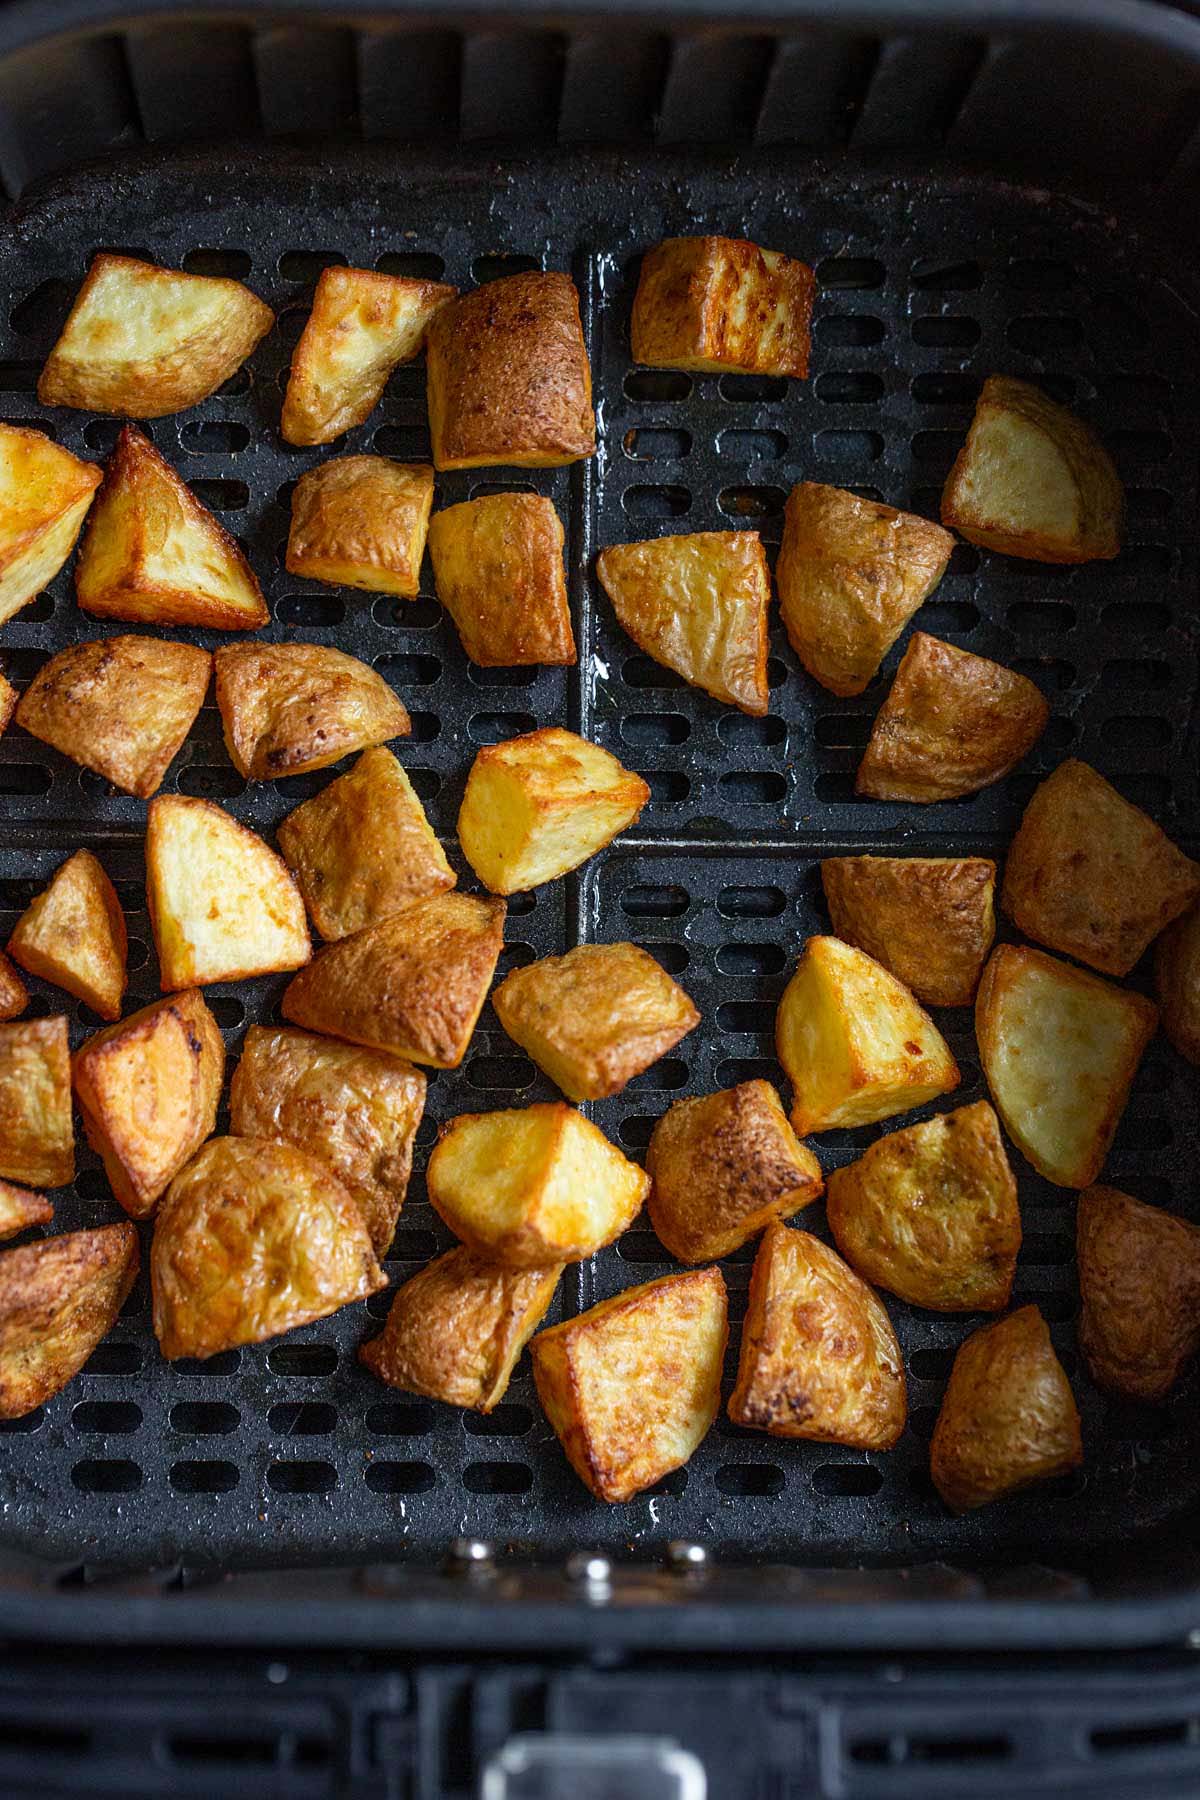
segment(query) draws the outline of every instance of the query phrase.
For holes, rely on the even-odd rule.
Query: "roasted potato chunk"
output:
[[[794,1134],[773,1087],[764,1080],[751,1080],[719,1093],[677,1101],[656,1124],[646,1153],[646,1170],[652,1184],[647,1201],[648,1216],[660,1240],[679,1261],[692,1264],[718,1259],[737,1249],[774,1219],[788,1218],[819,1197],[825,1185],[817,1158]]]
[[[1122,487],[1111,458],[1089,427],[1030,383],[996,375],[985,382],[968,436],[951,471],[942,496],[941,521],[973,543],[1012,556],[1044,562],[1073,564],[1118,556],[1124,500]]]
[[[15,712],[19,697],[18,691],[0,671],[0,735],[6,729]]]
[[[740,239],[707,236],[669,238],[644,256],[632,313],[631,342],[633,359],[642,364],[701,372],[738,372],[802,378],[808,374],[810,326],[815,290],[814,272],[804,263]]]
[[[494,893],[506,895],[551,881],[579,866],[637,819],[650,794],[649,786],[604,749],[564,729],[550,726],[479,750],[470,771],[457,822],[461,848],[477,877]]]
[[[503,903],[470,895],[445,893],[417,902],[403,912],[325,949],[286,989],[281,1004],[284,1017],[297,1025],[371,1048],[385,1050],[415,1063],[447,1068],[457,1067],[464,1057],[489,988],[502,945],[505,910]]]
[[[802,481],[789,494],[776,576],[781,614],[790,643],[810,676],[839,697],[863,693],[901,631],[941,580],[955,544],[952,535],[930,521],[829,485]]]
[[[1131,1400],[1154,1403],[1164,1399],[1200,1346],[1200,1230],[1195,1225],[1110,1187],[1093,1187],[1080,1194],[1077,1215],[1077,1247],[1081,1308],[1077,1339],[1093,1380],[1101,1387]]]
[[[0,1023],[16,1018],[29,1005],[29,993],[16,968],[4,954],[0,951]]]
[[[936,1311],[1001,1311],[1008,1304],[1022,1233],[1016,1182],[1006,1157],[995,1112],[985,1100],[889,1134],[869,1146],[858,1161],[830,1172],[826,1216],[840,1252],[862,1277],[913,1304]]]
[[[383,1333],[359,1347],[359,1358],[370,1371],[392,1387],[487,1414],[502,1401],[520,1353],[549,1308],[562,1268],[515,1270],[500,1267],[462,1246],[441,1255],[397,1290]]]
[[[781,1000],[775,1021],[778,1057],[793,1086],[792,1123],[799,1134],[872,1123],[915,1107],[959,1085],[960,1071],[944,1039],[905,986],[867,954],[832,937],[811,937]]]
[[[1200,865],[1186,857],[1142,810],[1127,801],[1098,772],[1082,761],[1071,759],[1061,764],[1033,793],[1009,851],[1001,897],[1001,905],[1024,935],[1113,976],[1128,974],[1153,939],[1200,896]]]
[[[428,325],[435,312],[456,295],[454,286],[355,268],[326,267],[318,278],[311,313],[293,355],[281,420],[281,434],[287,442],[297,445],[324,444],[366,420],[380,399],[392,369],[415,358],[423,348]]]
[[[0,423],[0,623],[4,623],[48,586],[68,558],[102,475],[100,468],[59,447],[44,432]]]
[[[101,1158],[114,1196],[132,1218],[147,1217],[168,1185],[214,1130],[224,1074],[225,1050],[221,1032],[201,993],[195,989],[155,1002],[89,1038],[71,1060],[73,1084],[88,1141]]]
[[[597,558],[597,573],[624,630],[647,655],[716,699],[753,715],[765,715],[769,702],[767,667],[770,575],[758,532],[700,532],[608,547]]]
[[[160,983],[165,992],[293,969],[309,962],[312,952],[302,899],[285,864],[260,838],[211,801],[176,795],[156,797],[149,808],[146,838],[147,901],[160,967]]]
[[[537,1335],[530,1346],[538,1396],[573,1468],[595,1497],[610,1502],[626,1501],[686,1463],[707,1434],[719,1408],[722,1365],[728,1334],[726,1289],[719,1268],[689,1271],[633,1287]]]
[[[263,1341],[319,1319],[386,1286],[357,1204],[323,1162],[287,1143],[223,1136],[210,1140],[170,1184],[156,1215],[150,1259],[154,1328],[165,1358],[204,1358],[241,1345]]]
[[[994,895],[996,863],[981,857],[883,857],[863,855],[824,859],[821,865],[822,883],[836,936],[863,950],[906,985],[924,1006],[968,1006],[973,1000],[983,965],[995,937]]]
[[[440,309],[430,323],[427,340],[427,391],[434,466],[440,471],[494,464],[528,467],[556,466],[591,456],[596,449],[590,372],[575,286],[566,273],[530,271],[495,280]]]
[[[74,1139],[67,1019],[62,1015],[0,1025],[0,1177],[28,1186],[56,1188],[72,1181],[75,1173]]]
[[[126,634],[68,646],[37,672],[17,707],[16,722],[35,737],[137,798],[148,798],[157,791],[202,706],[213,662],[208,652],[189,645]]]
[[[984,1073],[1005,1129],[1036,1170],[1057,1186],[1085,1188],[1097,1178],[1120,1120],[1136,1070],[1158,1020],[1153,1002],[1031,948],[1000,944],[984,970],[976,1002],[976,1031]]]
[[[215,687],[228,752],[237,770],[247,779],[272,780],[328,767],[345,755],[411,733],[408,710],[373,668],[335,648],[295,642],[276,644],[252,643],[223,645],[214,653]]]
[[[417,595],[434,491],[434,471],[428,464],[405,464],[381,456],[357,455],[329,460],[307,471],[295,485],[285,565],[290,573],[332,584],[412,598]]]
[[[857,774],[856,792],[876,799],[929,803],[971,794],[1001,778],[1034,747],[1049,720],[1049,707],[1036,685],[1021,674],[916,631],[902,657],[890,693],[878,713]]]
[[[488,495],[440,510],[430,522],[429,545],[438,598],[453,620],[468,659],[478,666],[571,665],[577,661],[563,561],[564,532],[553,502],[539,494],[515,493]]]
[[[114,1323],[134,1283],[139,1265],[139,1245],[133,1225],[126,1222],[47,1238],[0,1254],[0,1419],[13,1419],[27,1415],[55,1395],[78,1373]]]
[[[650,1183],[644,1171],[624,1157],[592,1123],[563,1101],[483,1114],[463,1114],[444,1125],[427,1167],[427,1197],[449,1228],[468,1246],[510,1268],[546,1267],[581,1260],[620,1236],[640,1210]]]
[[[1175,1049],[1189,1061],[1200,1065],[1200,907],[1199,903],[1178,919],[1158,940],[1155,957],[1155,977],[1163,1030]],[[0,995],[4,989],[0,970]]]
[[[273,311],[236,280],[181,273],[126,256],[101,253],[94,258],[61,333],[41,372],[37,390],[40,403],[138,418],[153,418],[188,409],[214,392],[232,376],[274,324]]]
[[[289,1143],[325,1161],[358,1205],[377,1255],[382,1256],[392,1241],[411,1173],[414,1139],[424,1111],[426,1079],[416,1068],[389,1053],[350,1046],[299,1030],[250,1026],[230,1088],[231,1132],[237,1136],[270,1139]]]
[[[19,919],[8,944],[9,953],[26,971],[65,989],[105,1019],[119,1019],[126,984],[127,933],[124,915],[115,890],[95,855],[82,848],[60,866],[48,887],[37,896]]]
[[[1070,1386],[1052,1345],[1048,1328],[1036,1305],[1029,1305],[971,1334],[958,1349],[931,1443],[931,1475],[944,1503],[959,1513],[973,1509],[1040,1481],[1067,1473],[1083,1461],[1080,1421]]]
[[[5,1181],[0,1181],[0,1240],[7,1239],[33,1227],[50,1224],[53,1219],[53,1205],[42,1195]]]
[[[453,888],[457,881],[404,768],[389,750],[378,746],[364,752],[352,769],[289,813],[276,829],[280,848],[296,880],[316,929],[325,940],[339,940],[392,916],[418,900]]]
[[[496,989],[492,1003],[504,1029],[572,1101],[582,1101],[616,1095],[632,1079],[664,1055],[699,1023],[700,1015],[690,999],[651,955],[628,942],[610,945],[579,945],[560,957],[549,957],[512,971]]]
[[[892,1324],[880,1299],[834,1251],[810,1233],[773,1221],[766,1228],[753,1267],[736,1384],[728,1405],[728,1416],[737,1424],[763,1430],[774,1436],[844,1444],[868,1450],[891,1449],[904,1429],[907,1413],[904,1365]]]

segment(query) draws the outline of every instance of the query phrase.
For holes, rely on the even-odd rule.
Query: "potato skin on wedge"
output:
[[[222,645],[214,657],[216,695],[229,757],[245,779],[272,780],[327,767],[345,755],[411,733],[408,710],[376,671],[343,651],[302,643],[265,644],[256,642]]]
[[[646,365],[695,371],[756,373],[802,379],[808,374],[811,317],[816,286],[813,272],[805,263],[744,240],[712,235],[666,239],[645,254],[633,307],[631,338],[633,360]]]
[[[103,475],[98,466],[81,460],[52,441],[44,432],[0,423],[0,624],[8,620],[49,585],[69,556]],[[11,693],[6,682],[0,692]]]
[[[0,1024],[0,1176],[26,1186],[57,1188],[74,1180],[75,1162],[67,1018],[59,1016]]]
[[[1179,1053],[1194,1064],[1200,1064],[1200,904],[1197,904],[1171,925],[1158,941],[1155,956],[1155,981],[1164,1033]]]
[[[820,871],[834,932],[842,940],[865,951],[907,986],[924,1006],[966,1006],[972,1003],[983,966],[995,936],[994,895],[996,864],[980,857],[883,857],[862,855],[823,859]]]
[[[1134,1401],[1154,1403],[1164,1399],[1200,1346],[1200,1227],[1110,1187],[1095,1186],[1080,1194],[1077,1216],[1077,1248],[1081,1306],[1077,1338],[1092,1379],[1103,1389]]]
[[[124,914],[112,884],[95,855],[82,848],[59,867],[49,885],[36,897],[18,921],[9,942],[9,953],[27,972],[54,983],[81,1000],[104,1019],[118,1019],[127,983],[127,934]]]
[[[512,493],[487,495],[439,510],[430,521],[429,544],[438,598],[452,618],[467,656],[476,666],[574,665],[577,658],[566,585],[563,554],[564,531],[552,500],[540,495]]]
[[[317,465],[301,476],[294,490],[285,565],[289,572],[310,579],[408,598],[417,596],[434,490],[434,470],[425,463],[404,464],[375,454],[340,457]]]
[[[139,1267],[139,1244],[134,1226],[126,1222],[46,1238],[0,1254],[0,1419],[22,1418],[50,1399],[77,1374],[114,1323],[134,1283]]]

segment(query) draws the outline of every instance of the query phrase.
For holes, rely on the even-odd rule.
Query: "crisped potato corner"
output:
[[[0,1181],[0,1241],[9,1238],[32,1227],[51,1224],[53,1218],[53,1205],[42,1195],[5,1181]]]
[[[48,887],[36,897],[18,921],[8,945],[10,956],[29,973],[54,983],[82,1001],[105,1019],[118,1019],[126,986],[127,933],[124,915],[115,890],[95,855],[82,848],[60,866]]]
[[[4,623],[48,586],[68,558],[103,473],[96,465],[78,459],[40,431],[0,423],[0,623]]]
[[[633,308],[631,335],[634,361],[652,366],[716,372],[741,372],[801,378],[807,376],[815,279],[807,264],[741,239],[706,236],[667,239],[645,255]]]
[[[57,1393],[77,1374],[114,1323],[135,1280],[139,1264],[139,1246],[134,1226],[126,1222],[47,1238],[0,1254],[0,1419],[23,1417]]]
[[[67,1020],[62,1015],[0,1025],[0,1177],[30,1186],[56,1188],[72,1181],[75,1173],[74,1134],[71,1104],[71,1081]]]
[[[430,522],[429,545],[438,597],[453,619],[467,657],[477,666],[570,665],[576,661],[563,558],[564,532],[553,502],[544,496],[523,493],[490,494],[438,511]]]
[[[434,490],[434,472],[428,464],[405,464],[380,456],[360,455],[337,458],[317,465],[299,478],[294,491],[286,560],[287,571],[314,580],[411,598],[417,595]]]
[[[907,986],[925,1006],[970,1006],[995,935],[994,893],[996,864],[980,857],[882,857],[862,855],[824,859],[821,865],[822,881],[835,935],[866,952]]]
[[[215,686],[229,756],[246,779],[271,780],[325,768],[347,754],[411,733],[411,722],[406,708],[376,671],[349,654],[330,647],[294,642],[273,645],[256,642],[224,645],[214,654]]]
[[[0,951],[0,1023],[13,1019],[25,1010],[29,1003],[29,993],[16,968],[4,954]]]
[[[1102,1388],[1138,1402],[1162,1401],[1200,1346],[1200,1228],[1157,1207],[1145,1204],[1111,1187],[1092,1187],[1080,1195],[1077,1216],[1077,1246],[1081,1307],[1077,1339],[1093,1380]]]
[[[1177,1051],[1192,1063],[1200,1064],[1200,907],[1199,903],[1177,920],[1158,940],[1155,956],[1155,978],[1163,1031]]]

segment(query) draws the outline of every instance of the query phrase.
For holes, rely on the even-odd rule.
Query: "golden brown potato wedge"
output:
[[[494,893],[506,895],[551,881],[579,866],[637,819],[650,794],[649,786],[607,751],[565,729],[550,726],[479,750],[470,771],[458,818],[460,847],[477,876]]]
[[[1191,1062],[1200,1064],[1200,907],[1199,903],[1178,919],[1158,940],[1155,957],[1155,981],[1164,1032],[1177,1051]]]
[[[928,803],[973,793],[1001,778],[1034,747],[1049,719],[1049,706],[1033,682],[1002,665],[964,651],[921,632],[914,633],[902,658],[889,694],[878,714],[858,771],[856,792],[876,799]]]
[[[417,595],[434,491],[434,469],[423,463],[404,464],[381,456],[359,455],[337,458],[318,465],[299,478],[294,491],[286,559],[287,571],[314,580],[411,598]]]
[[[7,727],[15,712],[19,697],[18,691],[0,671],[0,735]]]
[[[707,1434],[719,1409],[722,1366],[728,1334],[726,1289],[719,1268],[689,1271],[633,1287],[537,1335],[530,1346],[538,1397],[574,1469],[593,1494],[608,1502],[626,1501],[686,1463]]]
[[[1157,1010],[1151,1001],[1031,948],[1000,944],[984,970],[976,1002],[976,1031],[983,1068],[998,1111],[1009,1135],[1040,1174],[1058,1186],[1084,1188],[1096,1181],[1120,1120],[1138,1064],[1157,1024]]]
[[[951,534],[930,521],[823,483],[801,482],[789,494],[776,576],[781,615],[792,647],[810,675],[833,694],[852,697],[863,692],[903,628],[940,582],[955,544]]]
[[[213,663],[209,653],[193,646],[140,636],[124,635],[69,646],[42,666],[17,705],[16,722],[32,735],[139,799],[156,793],[202,706]]]
[[[440,510],[430,522],[429,544],[438,598],[453,619],[467,657],[478,666],[569,665],[577,661],[563,561],[564,532],[553,502],[539,494],[515,493],[488,495]]]
[[[888,1314],[878,1297],[833,1250],[809,1233],[773,1220],[766,1228],[753,1267],[736,1384],[728,1405],[729,1417],[737,1424],[763,1430],[774,1436],[844,1444],[868,1450],[890,1449],[902,1433],[907,1415],[904,1363]]]
[[[787,1219],[817,1198],[825,1188],[820,1166],[812,1152],[795,1136],[773,1087],[764,1080],[751,1080],[719,1093],[677,1101],[656,1124],[646,1154],[646,1170],[652,1182],[646,1209],[657,1236],[676,1259],[692,1264],[718,1259],[737,1249],[774,1219]]]
[[[271,780],[328,767],[344,755],[411,733],[409,712],[376,671],[349,654],[330,647],[293,642],[272,645],[256,642],[224,645],[214,653],[215,687],[228,753],[239,773],[248,779]]]
[[[0,1022],[8,1021],[17,1017],[29,1005],[29,993],[16,968],[4,954],[0,951]]]
[[[505,908],[502,901],[446,892],[415,903],[400,914],[329,946],[286,989],[281,1004],[284,1017],[297,1025],[435,1067],[456,1068],[463,1059],[488,991],[502,946]]]
[[[5,1181],[0,1181],[0,1240],[7,1239],[32,1227],[51,1224],[53,1218],[53,1206],[43,1195]]]
[[[47,1238],[0,1254],[0,1419],[23,1418],[57,1393],[78,1373],[114,1323],[132,1287],[139,1267],[139,1244],[134,1226],[126,1222]]]
[[[119,1019],[126,984],[127,933],[123,910],[109,878],[93,853],[82,848],[60,866],[48,887],[37,896],[18,921],[8,944],[9,954],[23,969],[68,991],[105,1019]]]
[[[1083,1462],[1080,1421],[1068,1379],[1055,1353],[1045,1321],[1036,1306],[1029,1305],[971,1334],[958,1349],[931,1443],[931,1475],[944,1503],[958,1512],[974,1509],[1039,1481],[1067,1473]]]
[[[560,957],[549,957],[512,971],[493,993],[493,1006],[505,1030],[572,1101],[582,1101],[616,1095],[632,1079],[664,1055],[699,1023],[700,1015],[690,999],[651,955],[629,942],[610,945],[579,945]]]
[[[166,992],[298,968],[310,960],[312,952],[303,903],[286,865],[258,836],[212,802],[178,795],[158,796],[149,807],[146,838],[147,901],[160,967],[160,986]]]
[[[753,715],[766,714],[769,702],[767,667],[770,576],[759,533],[755,531],[695,533],[608,547],[597,558],[597,574],[625,631],[649,656],[713,697]]]
[[[4,623],[48,586],[68,558],[103,473],[98,466],[81,460],[57,445],[41,431],[0,423],[0,623]]]
[[[281,433],[287,442],[297,445],[323,444],[364,422],[377,405],[392,369],[415,358],[423,348],[429,322],[438,309],[456,296],[456,288],[445,284],[361,269],[336,266],[323,269],[317,281],[311,313],[293,355],[281,420]]]
[[[633,308],[631,334],[633,359],[641,364],[703,372],[738,372],[802,378],[807,376],[815,279],[812,270],[802,262],[744,240],[715,236],[669,238],[645,255]]]
[[[1134,1401],[1157,1402],[1165,1397],[1200,1346],[1200,1230],[1194,1224],[1110,1187],[1091,1187],[1080,1195],[1077,1214],[1077,1247],[1081,1308],[1077,1340],[1093,1380],[1101,1387]]]
[[[366,1367],[390,1386],[486,1414],[492,1412],[503,1398],[520,1353],[550,1307],[562,1266],[528,1270],[503,1269],[462,1245],[437,1258],[397,1290],[383,1333],[359,1347],[359,1357]]]
[[[88,1141],[102,1159],[114,1196],[132,1218],[147,1217],[170,1182],[214,1130],[224,1074],[225,1050],[220,1030],[200,991],[193,989],[153,1003],[89,1038],[72,1059],[72,1081]]]
[[[575,286],[566,273],[529,271],[509,276],[480,287],[437,311],[427,336],[428,403],[434,466],[440,471],[494,464],[529,467],[557,466],[591,456],[596,449],[590,371]]]
[[[211,1139],[170,1184],[156,1215],[150,1260],[154,1329],[164,1356],[205,1358],[236,1346],[263,1341],[323,1317],[386,1286],[357,1204],[323,1162],[289,1144],[249,1138],[221,1137]]]
[[[1043,562],[1073,564],[1118,556],[1124,500],[1122,487],[1111,458],[1089,427],[1030,383],[996,375],[985,382],[966,442],[952,469],[942,496],[941,521],[975,544],[1009,555]]]
[[[425,1108],[426,1079],[414,1066],[386,1052],[355,1047],[295,1029],[250,1026],[230,1088],[230,1129],[234,1135],[288,1142],[325,1162],[359,1206],[377,1255],[383,1256],[392,1240],[411,1174],[414,1138]]]
[[[1200,865],[1185,856],[1141,809],[1128,802],[1098,772],[1082,761],[1071,759],[1061,764],[1033,793],[1009,851],[1001,897],[1001,905],[1024,935],[1113,976],[1128,974],[1153,939],[1200,896]]]
[[[0,1025],[0,1176],[27,1186],[56,1188],[72,1181],[75,1173],[74,1137],[67,1019],[62,1015]]]
[[[130,257],[103,252],[95,256],[60,335],[43,368],[37,388],[40,403],[138,418],[154,418],[189,408],[210,395],[234,374],[274,323],[273,311],[238,281],[183,273]]]
[[[822,881],[834,931],[838,938],[863,950],[904,983],[924,1006],[968,1006],[973,1000],[983,965],[995,937],[994,895],[996,863],[981,857],[883,857],[863,855],[825,859],[821,865]]]

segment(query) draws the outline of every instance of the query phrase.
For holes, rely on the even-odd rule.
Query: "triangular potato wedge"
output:
[[[43,1195],[0,1179],[0,1240],[6,1239],[34,1226],[50,1224],[53,1218],[53,1206]]]
[[[0,623],[6,621],[47,587],[69,556],[102,475],[98,466],[75,457],[40,431],[0,423]]]
[[[310,961],[311,945],[302,900],[285,863],[260,838],[211,801],[169,794],[157,798],[149,807],[146,838],[147,901],[160,965],[161,988],[166,992],[294,969]]]
[[[0,1176],[27,1186],[57,1188],[72,1181],[75,1173],[74,1136],[67,1020],[63,1015],[0,1025]]]
[[[868,953],[912,990],[916,998],[925,1006],[968,1006],[973,1000],[983,965],[995,937],[994,895],[996,863],[981,857],[886,857],[859,855],[824,859],[820,867],[834,934]]]
[[[375,670],[348,654],[331,648],[294,642],[283,644],[244,643],[221,646],[215,654],[215,684],[228,752],[239,772],[248,779],[270,780],[327,767],[345,755],[411,733],[411,722],[406,708]]]
[[[126,986],[127,933],[123,911],[111,882],[94,854],[81,848],[59,868],[48,887],[36,897],[19,920],[9,941],[9,953],[26,971],[65,989],[105,1019],[118,1019]]]
[[[16,968],[4,954],[0,951],[0,1021],[7,1021],[18,1017],[29,1004],[29,993]]]
[[[1077,1212],[1077,1254],[1081,1308],[1077,1339],[1093,1380],[1101,1387],[1135,1401],[1154,1403],[1164,1399],[1200,1346],[1200,1228],[1189,1221],[1112,1188],[1095,1186],[1080,1195]]]
[[[46,1402],[76,1375],[114,1323],[132,1287],[140,1264],[137,1234],[131,1223],[124,1222],[47,1238],[0,1254],[0,1419],[20,1418]]]

